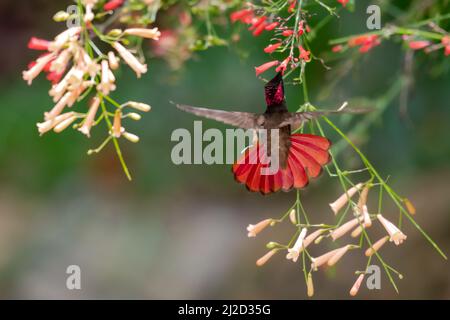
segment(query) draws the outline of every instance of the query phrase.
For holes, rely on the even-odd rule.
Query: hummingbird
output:
[[[341,111],[323,111],[289,112],[286,103],[283,78],[282,73],[280,72],[264,86],[265,101],[267,106],[265,112],[260,114],[246,112],[228,111],[197,107],[180,104],[175,104],[178,109],[195,115],[224,123],[238,128],[259,130],[263,129],[267,130],[267,143],[262,143],[258,141],[246,150],[240,159],[233,164],[232,171],[237,182],[245,185],[249,191],[258,192],[265,195],[282,190],[287,192],[294,188],[299,189],[306,187],[311,178],[317,178],[321,173],[323,168],[331,159],[329,151],[332,143],[325,137],[313,134],[293,133],[305,123],[320,116]],[[272,130],[278,130],[278,170],[269,174],[262,174],[262,169],[269,166],[269,162],[261,155],[267,154],[263,150],[270,156]],[[249,161],[249,159],[257,159],[257,161]]]

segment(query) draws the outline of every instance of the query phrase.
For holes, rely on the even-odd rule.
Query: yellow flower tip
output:
[[[277,251],[276,249],[272,249],[263,256],[256,261],[256,265],[259,267],[260,267],[266,264]]]
[[[365,185],[362,191],[361,192],[358,202],[358,207],[361,211],[363,207],[365,204],[366,206],[368,195],[368,193],[370,189],[370,184],[365,184]]]
[[[414,205],[412,203],[408,198],[405,198],[403,201],[407,210],[411,215],[415,215],[416,213],[416,209]]]
[[[294,209],[292,209],[289,215],[290,220],[292,224],[296,225],[297,223],[296,210]]]
[[[349,293],[350,293],[350,296],[356,296],[359,291],[361,285],[364,278],[364,274],[360,274],[352,287]]]
[[[122,131],[122,136],[129,141],[133,143],[137,143],[141,140],[140,139],[137,135],[124,131],[123,133]]]
[[[147,104],[138,102],[131,101],[126,104],[126,105],[139,111],[145,112],[149,112],[151,110],[151,106]]]
[[[390,237],[389,236],[385,236],[377,241],[369,248],[365,251],[365,255],[368,257],[372,256],[376,252],[385,244]]]
[[[357,228],[352,231],[351,236],[351,237],[355,238],[359,236],[362,233],[363,229],[361,226],[358,226]]]
[[[307,279],[307,295],[308,297],[312,297],[314,294],[314,287],[313,282],[312,275],[313,274],[309,273]]]
[[[248,233],[248,237],[256,237],[256,235],[262,231],[271,224],[272,220],[273,219],[267,219],[263,220],[254,225],[253,224],[249,224],[247,228]]]

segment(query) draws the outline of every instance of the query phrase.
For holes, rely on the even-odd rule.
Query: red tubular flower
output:
[[[29,40],[28,44],[28,48],[30,49],[37,50],[48,51],[49,46],[50,42],[46,40],[34,37],[33,37]]]
[[[253,10],[249,9],[244,9],[231,13],[230,18],[233,23],[237,21],[239,21],[243,22],[247,21],[246,18],[253,17]]]
[[[348,45],[351,47],[363,45],[367,43],[372,41],[373,37],[376,37],[376,35],[372,36],[373,35],[361,35],[363,36],[359,36],[351,38],[348,42]]]
[[[344,8],[346,5],[349,1],[350,0],[337,0],[337,2],[341,3]]]
[[[293,30],[287,29],[288,30],[284,30],[282,33],[282,35],[286,37],[290,36],[294,33]]]
[[[430,45],[430,42],[428,41],[421,40],[419,41],[410,41],[409,44],[408,44],[411,49],[415,50],[419,50],[424,48]]]
[[[249,30],[255,30],[263,24],[265,24],[266,16],[262,16],[258,18],[255,18],[253,22],[252,22],[250,27]]]
[[[52,63],[54,59],[50,61],[45,65],[45,66],[42,71],[46,72],[50,72],[51,63]],[[30,69],[34,66],[35,66],[37,62],[35,61],[33,61],[28,64],[28,69]],[[51,53],[47,53],[39,56],[39,58],[42,58],[50,54]]]
[[[288,8],[288,12],[291,13],[293,12],[297,3],[297,0],[291,0],[291,1]]]
[[[270,31],[277,27],[279,24],[278,22],[275,22],[271,23],[265,26],[265,30]]]
[[[114,10],[118,8],[123,5],[124,1],[125,0],[110,0],[103,7],[105,11],[109,11]]]
[[[351,39],[348,41],[348,45],[351,47],[357,46],[361,46],[359,50],[362,54],[363,53],[367,52],[374,47],[379,45],[381,43],[377,35],[364,35],[356,37],[355,37]]]
[[[446,46],[450,45],[450,36],[444,36],[441,40],[441,41],[444,46]]]
[[[291,59],[290,55],[289,57],[288,57],[277,67],[275,71],[278,72],[284,73],[285,69],[286,71],[287,66]]]
[[[445,46],[445,51],[444,52],[445,56],[449,56],[450,54],[450,45],[446,45],[448,46]]]
[[[273,52],[282,45],[282,42],[280,42],[278,43],[272,44],[268,46],[265,49],[264,47],[264,52],[269,53],[269,54]]]
[[[343,46],[341,45],[337,45],[332,47],[332,52],[341,52],[343,48]]]
[[[55,84],[59,83],[61,79],[64,74],[64,73],[49,72],[47,75],[47,79],[53,84],[55,85]]]
[[[311,60],[310,55],[310,51],[306,50],[300,45],[299,48],[300,53],[299,58],[305,60],[303,61],[309,62]]]
[[[279,61],[275,60],[263,64],[258,67],[255,67],[256,76],[258,76],[262,73],[273,67],[278,65],[279,63]]]
[[[253,33],[253,36],[258,36],[266,29],[264,28],[268,25],[264,22],[262,23],[257,27],[256,28]]]

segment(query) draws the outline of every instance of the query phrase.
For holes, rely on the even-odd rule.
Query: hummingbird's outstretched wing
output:
[[[282,127],[290,125],[294,130],[302,125],[306,122],[321,116],[336,114],[359,114],[366,113],[372,111],[372,109],[365,108],[363,109],[353,109],[337,110],[319,111],[297,112],[290,112],[286,114],[285,120],[280,123],[278,127]]]
[[[245,129],[250,129],[259,127],[263,124],[261,122],[263,120],[262,116],[256,114],[244,112],[239,112],[218,110],[205,108],[196,107],[185,105],[176,104],[176,107],[181,110],[199,116],[218,121],[226,124]]]

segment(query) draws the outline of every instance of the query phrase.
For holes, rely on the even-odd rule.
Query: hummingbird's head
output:
[[[282,104],[284,100],[284,87],[282,74],[280,71],[276,76],[265,85],[265,97],[266,103],[268,107]]]

